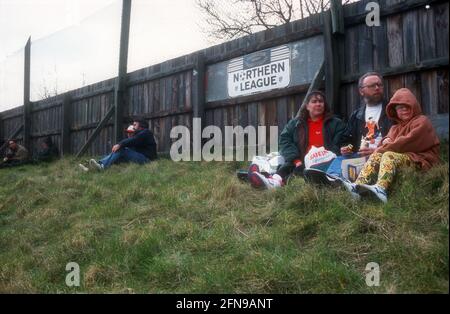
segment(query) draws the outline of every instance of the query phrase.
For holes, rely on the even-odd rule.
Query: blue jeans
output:
[[[360,157],[358,153],[352,153],[354,154],[340,156],[336,157],[332,162],[326,171],[327,175],[328,174],[342,178],[342,161],[346,159],[356,158]]]
[[[112,153],[104,157],[100,160],[99,161],[100,165],[101,163],[105,169],[109,167],[113,164],[115,163],[126,162],[132,162],[140,164],[143,164],[149,161],[150,161],[146,156],[133,150],[126,147],[114,153]]]

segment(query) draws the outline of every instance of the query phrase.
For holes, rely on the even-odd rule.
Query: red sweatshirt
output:
[[[324,121],[322,116],[321,118],[316,121],[314,121],[309,118],[308,121],[308,134],[309,134],[307,151],[308,153],[312,146],[320,147],[324,146],[323,129],[323,123]]]

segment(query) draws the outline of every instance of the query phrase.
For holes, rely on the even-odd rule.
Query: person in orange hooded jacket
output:
[[[391,128],[387,135],[383,138],[378,147],[364,166],[355,182],[347,189],[355,194],[359,194],[372,193],[382,201],[387,203],[387,191],[391,184],[398,169],[404,167],[412,167],[423,170],[428,170],[432,167],[440,162],[439,153],[440,143],[433,126],[431,122],[422,112],[419,104],[413,93],[408,88],[401,88],[395,92],[386,108],[386,114],[395,123]]]

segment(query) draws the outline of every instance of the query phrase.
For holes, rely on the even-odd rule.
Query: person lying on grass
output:
[[[386,114],[395,123],[364,166],[355,182],[356,183],[345,182],[346,187],[353,197],[359,199],[359,195],[373,195],[383,202],[387,203],[387,192],[390,187],[398,170],[407,167],[411,167],[416,169],[427,170],[440,162],[439,153],[440,143],[435,131],[431,122],[422,112],[419,104],[413,93],[408,88],[401,88],[394,94],[386,108]]]
[[[88,162],[91,169],[104,170],[110,167],[111,165],[122,162],[132,162],[142,164],[149,162],[157,158],[156,143],[152,132],[148,129],[148,125],[147,121],[139,119],[135,119],[133,125],[135,132],[132,136],[125,139],[112,147],[112,152],[98,161],[92,159]],[[89,168],[81,164],[80,163],[80,168],[85,171],[89,171]]]
[[[266,177],[261,173],[256,165],[251,165],[249,170],[248,179],[253,187],[277,188],[285,184],[288,177],[292,174],[302,174],[304,169],[304,158],[312,147],[322,147],[338,155],[340,151],[340,146],[341,136],[345,129],[345,124],[339,119],[331,114],[324,94],[319,91],[313,91],[307,95],[305,105],[301,107],[299,117],[289,121],[280,135],[279,140],[280,153],[286,161],[273,176]]]

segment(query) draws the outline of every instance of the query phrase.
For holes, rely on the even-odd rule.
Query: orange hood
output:
[[[405,105],[410,107],[413,113],[412,118],[416,117],[422,114],[422,111],[420,105],[417,100],[415,96],[409,89],[405,88],[401,88],[395,92],[389,103],[386,108],[386,113],[389,118],[393,120],[397,123],[403,122],[398,118],[396,113],[395,106],[399,104]],[[403,121],[404,123],[409,121]]]

